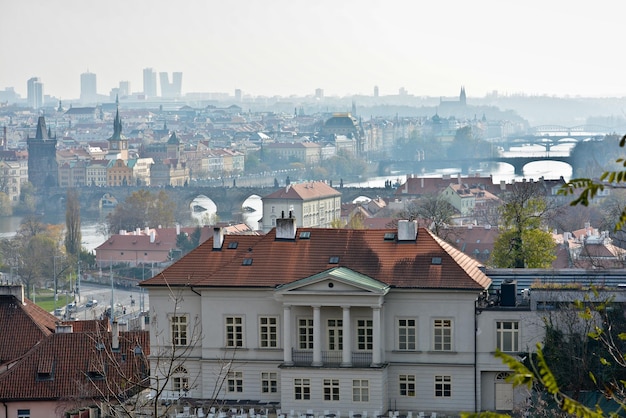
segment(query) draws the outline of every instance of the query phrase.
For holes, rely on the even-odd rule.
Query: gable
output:
[[[336,267],[317,274],[282,285],[278,287],[276,293],[285,295],[298,293],[333,294],[342,293],[382,295],[386,294],[389,289],[389,285],[345,267]]]

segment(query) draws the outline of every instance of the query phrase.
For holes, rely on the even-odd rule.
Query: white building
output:
[[[286,414],[311,412],[318,416],[330,412],[346,417],[350,411],[371,417],[393,410],[447,414],[491,408],[512,409],[513,391],[503,379],[508,369],[492,355],[497,347],[516,354],[526,343],[521,342],[537,333],[524,329],[521,313],[517,309],[485,311],[475,309],[492,282],[483,272],[480,264],[423,229],[418,229],[415,222],[399,221],[398,230],[296,229],[295,218],[277,218],[277,227],[265,236],[226,236],[217,228],[212,238],[155,277],[141,283],[148,290],[151,304],[151,330],[152,376],[159,376],[157,356],[173,348],[186,351],[173,366],[177,372],[166,388],[169,394],[184,391],[190,397],[227,401],[248,400],[261,404],[272,402]]]

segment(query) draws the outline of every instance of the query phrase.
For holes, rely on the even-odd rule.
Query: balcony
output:
[[[292,360],[295,366],[306,367],[311,367],[313,360],[313,352],[309,350],[300,350],[292,349]],[[342,352],[337,350],[333,351],[321,351],[322,363],[322,367],[339,367],[342,363]],[[372,355],[371,351],[364,352],[358,351],[360,352],[352,352],[351,355],[352,367],[370,367],[372,360]]]

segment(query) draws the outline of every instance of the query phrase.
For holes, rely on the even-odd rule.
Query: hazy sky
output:
[[[123,80],[130,81],[133,92],[143,91],[142,68],[152,67],[158,72],[183,71],[183,92],[224,92],[232,94],[236,87],[251,95],[308,95],[322,87],[327,95],[371,94],[377,84],[381,95],[396,94],[401,86],[418,96],[456,96],[463,84],[469,96],[484,96],[487,92],[583,96],[626,96],[626,53],[623,47],[624,36],[623,5],[622,1],[536,0],[515,1],[421,0],[233,0],[0,0],[0,88],[13,87],[25,98],[27,79],[38,75],[44,84],[44,93],[67,99],[79,98],[80,74],[89,70],[97,75],[98,93],[107,94]]]

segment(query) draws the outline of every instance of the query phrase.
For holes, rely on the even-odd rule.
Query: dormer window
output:
[[[37,369],[36,378],[37,381],[49,381],[54,380],[54,360],[50,359],[40,359]]]

